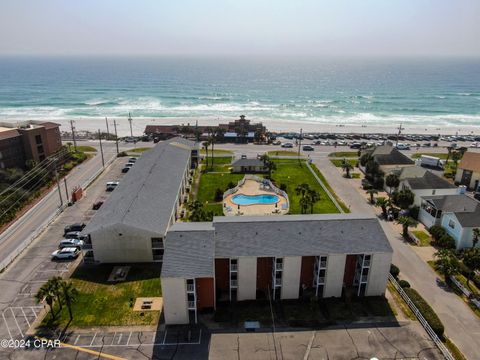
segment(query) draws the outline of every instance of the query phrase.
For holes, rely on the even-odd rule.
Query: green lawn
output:
[[[214,149],[214,156],[220,156],[233,155],[233,151],[228,150],[224,149]],[[206,155],[206,153],[205,149],[202,148],[200,151],[201,156],[202,155]],[[209,158],[211,155],[211,150],[209,147],[208,152]]]
[[[276,150],[278,151],[271,151],[267,152],[267,155],[270,156],[298,156],[298,152],[296,151],[280,150]]]
[[[160,278],[160,267],[155,264],[138,264],[132,265],[125,282],[111,283],[107,281],[114,265],[103,264],[95,266],[80,266],[70,278],[79,293],[73,307],[73,314],[74,318],[70,326],[76,327],[109,326],[156,325],[160,317],[160,312],[154,311],[137,312],[130,307],[130,299],[140,297],[157,297],[162,296]],[[67,325],[69,318],[68,312],[65,306],[59,314],[56,324],[50,323],[50,313],[45,318],[43,324],[45,325],[61,327]]]
[[[342,209],[345,213],[350,213],[350,210],[337,195],[331,186],[320,171],[316,166],[315,164],[311,164],[311,166],[314,171],[321,180],[326,187],[336,200]]]
[[[231,157],[214,157],[213,162],[213,168],[212,165],[212,160],[209,156],[208,163],[209,165],[207,170],[205,166],[206,165],[206,161],[207,160],[203,159],[202,164],[204,165],[204,169],[209,172],[227,172],[231,171],[229,170],[233,158]]]
[[[332,164],[337,167],[341,167],[344,162],[344,160],[342,159],[331,159]],[[357,165],[358,161],[357,159],[347,159],[346,161],[353,167],[355,167]]]
[[[354,173],[356,172],[352,173],[351,171],[350,175],[352,179],[358,179],[362,176],[361,175],[360,173]]]
[[[77,151],[80,152],[97,152],[97,149],[95,147],[89,146],[77,146]],[[73,148],[75,147],[71,146],[72,149],[75,149]]]
[[[411,231],[418,239],[421,242],[417,245],[422,246],[430,246],[431,238],[431,237],[429,234],[422,230],[413,230],[415,231]]]
[[[213,211],[215,215],[223,216],[222,203],[215,201],[215,192],[217,188],[221,189],[223,192],[227,190],[228,186],[227,185],[231,182],[236,185],[243,177],[244,175],[240,174],[236,174],[224,173],[221,174],[217,173],[204,173],[200,175],[200,181],[198,191],[196,198],[198,200],[204,204],[209,203],[206,207],[206,211]]]
[[[333,152],[328,155],[329,157],[348,158],[358,158],[358,152],[356,151],[345,151],[341,152]]]
[[[415,159],[420,158],[422,154],[423,155],[436,157],[442,159],[446,159],[448,155],[448,153],[416,153],[411,156],[411,157]]]
[[[272,172],[272,178],[278,187],[280,187],[282,183],[286,185],[290,204],[290,214],[301,214],[300,201],[300,196],[296,194],[295,190],[297,186],[303,183],[307,183],[311,188],[316,190],[320,194],[321,200],[314,205],[313,213],[338,213],[338,210],[320,185],[307,167],[305,161],[291,160],[281,159],[283,160],[274,160],[278,168]]]

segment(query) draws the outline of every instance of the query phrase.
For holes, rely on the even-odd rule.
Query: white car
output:
[[[286,142],[288,143],[284,143],[280,146],[283,148],[293,148],[293,144],[291,143],[290,143]]]
[[[80,248],[84,245],[84,241],[83,240],[70,238],[71,239],[64,239],[60,241],[59,245],[59,249],[76,247],[74,248]]]
[[[86,235],[83,235],[81,232],[77,231],[73,231],[71,232],[67,232],[64,236],[65,239],[75,239],[84,240],[86,237]]]
[[[74,247],[67,247],[62,249],[54,251],[51,255],[52,259],[53,260],[70,259],[74,259],[78,257],[80,251],[78,248]]]
[[[475,142],[471,144],[470,147],[471,148],[475,148],[480,147],[480,143],[477,143]]]

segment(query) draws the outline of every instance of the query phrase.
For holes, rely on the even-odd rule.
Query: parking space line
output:
[[[90,344],[90,347],[92,345],[96,337],[97,333],[97,331],[94,335]]]
[[[152,343],[156,342],[155,341],[156,336],[156,332],[154,332],[152,338]]]
[[[27,323],[29,328],[30,328],[31,325],[22,307],[21,310],[25,319]]]
[[[128,337],[127,344],[128,345],[129,344],[132,333],[131,331]]]
[[[35,308],[31,307],[30,308],[32,311],[35,317],[36,318],[37,318],[37,314],[34,309]]]
[[[74,340],[74,345],[76,345],[81,335],[78,335],[76,338],[75,342]]]
[[[11,333],[6,319],[4,313],[5,313],[5,309],[2,313],[2,316],[4,320],[4,322],[8,331],[9,335],[11,340],[13,340],[12,334]]]
[[[112,340],[111,345],[113,345],[116,335],[116,332],[115,332],[113,337]]]
[[[12,308],[10,308],[10,310],[12,314],[18,329],[22,338],[24,337],[23,333],[16,319],[15,313],[14,313]]]
[[[165,329],[164,339],[163,340],[163,344],[165,344],[166,340],[167,333],[167,329]]]
[[[117,343],[118,344],[120,344],[123,334],[124,333],[120,333]],[[113,344],[113,341],[112,342]]]

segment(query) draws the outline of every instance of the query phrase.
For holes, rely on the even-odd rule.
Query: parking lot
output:
[[[67,208],[0,276],[0,330],[0,339],[22,339],[30,326],[44,307],[36,303],[34,296],[43,283],[55,276],[65,276],[74,269],[77,263],[81,261],[81,257],[74,261],[52,261],[50,254],[57,249],[59,241],[63,238],[63,230],[66,225],[79,222],[87,222],[96,213],[91,208],[93,203],[100,197],[106,197],[110,194],[104,190],[106,181],[121,180],[122,176],[121,170],[127,158],[119,158],[88,188],[83,199],[72,206]],[[5,350],[0,349],[0,353]]]

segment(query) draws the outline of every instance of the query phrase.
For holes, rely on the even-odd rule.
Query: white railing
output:
[[[462,284],[453,276],[450,276],[451,281],[452,281],[457,288],[466,296],[468,300],[472,303],[478,308],[480,308],[480,302],[478,299],[474,298],[472,293]]]
[[[283,263],[275,263],[275,270],[280,271],[284,270],[283,269]]]
[[[238,271],[238,264],[230,264],[230,271],[234,272]]]
[[[187,292],[194,292],[194,284],[187,284]]]
[[[188,309],[195,309],[195,301],[188,301]]]
[[[448,349],[447,349],[438,336],[433,330],[429,324],[425,319],[418,309],[398,283],[392,275],[388,273],[389,280],[410,308],[431,338],[447,360],[455,360],[455,359]]]
[[[238,280],[230,280],[230,287],[234,288],[238,287]]]

